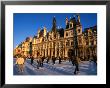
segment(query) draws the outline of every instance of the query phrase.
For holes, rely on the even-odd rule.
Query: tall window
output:
[[[56,35],[54,35],[54,38],[56,38]]]
[[[90,42],[86,41],[86,45],[90,44],[88,43]]]
[[[81,38],[79,41],[79,45],[81,45]]]
[[[63,47],[63,42],[61,40],[61,47]]]
[[[94,41],[91,41],[91,45],[94,45]]]
[[[68,36],[68,32],[66,32],[66,36]]]
[[[52,43],[50,43],[50,48],[52,48]]]
[[[78,29],[78,33],[80,33],[80,29]]]
[[[73,46],[73,40],[71,43],[71,46]]]
[[[73,31],[69,32],[72,34],[70,35],[73,35]]]
[[[67,40],[66,45],[67,46],[69,46],[69,42],[70,44],[69,40]]]

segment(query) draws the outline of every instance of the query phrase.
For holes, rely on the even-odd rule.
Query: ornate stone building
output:
[[[14,55],[17,55],[18,53],[18,51],[26,56],[31,55],[29,54],[34,55],[35,58],[37,58],[39,54],[40,55],[46,57],[48,57],[47,56],[51,58],[52,56],[59,57],[59,56],[63,58],[63,59],[67,59],[68,57],[69,50],[73,50],[74,44],[74,38],[73,40],[74,35],[73,30],[74,26],[74,22],[76,22],[77,42],[78,40],[78,56],[82,57],[83,59],[88,57],[89,54],[92,58],[93,53],[97,55],[97,26],[92,27],[84,29],[84,31],[82,31],[82,26],[80,22],[80,17],[79,15],[75,15],[77,16],[70,19],[70,21],[67,17],[65,20],[65,29],[61,28],[58,29],[56,25],[56,21],[57,22],[55,17],[53,17],[52,28],[52,30],[48,32],[47,31],[46,27],[45,27],[42,29],[38,29],[38,31],[36,35],[32,38],[29,38],[29,37],[17,47],[14,50]]]
[[[31,37],[27,37],[25,41],[21,42],[22,43],[17,46],[16,47],[14,50],[14,56],[18,55],[16,54],[21,54],[25,56],[31,55],[30,54],[30,50],[31,52],[30,46],[32,39]]]

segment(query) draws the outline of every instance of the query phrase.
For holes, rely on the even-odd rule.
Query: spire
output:
[[[70,28],[69,27],[69,21],[67,17],[66,18],[66,23],[65,21],[66,25],[66,29]]]
[[[56,19],[54,15],[53,19],[53,23],[52,30],[54,32],[56,32]]]
[[[40,34],[40,27],[38,30],[38,38]]]
[[[66,16],[66,26],[68,23],[68,18]]]
[[[79,24],[80,22],[80,18],[79,14],[77,14],[78,20]]]
[[[73,19],[75,20],[76,15],[73,15]]]
[[[44,27],[44,38],[46,36],[47,32],[46,27]]]

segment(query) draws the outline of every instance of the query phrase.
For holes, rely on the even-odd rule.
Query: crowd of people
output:
[[[24,70],[25,61],[28,59],[30,59],[30,64],[33,65],[34,61],[34,59],[37,63],[37,69],[39,69],[39,67],[43,67],[44,59],[47,64],[51,61],[49,60],[52,60],[52,62],[53,65],[57,63],[55,63],[57,59],[59,62],[59,64],[62,64],[62,57],[56,57],[52,56],[52,58],[50,57],[44,57],[43,55],[43,57],[40,55],[36,58],[32,55],[28,57],[26,57],[23,55],[19,54],[18,56],[17,54],[16,61],[17,66],[18,64],[19,72],[23,72]],[[75,66],[74,74],[78,74],[79,70],[79,65],[82,61],[81,62],[80,57],[69,56],[71,57],[68,58],[69,62],[71,62],[73,66]],[[96,57],[94,56],[92,60],[96,63]]]

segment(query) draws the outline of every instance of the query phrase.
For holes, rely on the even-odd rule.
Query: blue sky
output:
[[[55,16],[57,24],[57,26],[61,26],[61,27],[65,28],[65,21],[66,17],[69,19],[75,15],[74,13],[14,13],[13,17],[14,19],[14,24],[13,22],[14,27],[14,31],[12,32],[14,32],[13,37],[14,35],[14,48],[23,41],[24,41],[26,37],[32,37],[37,34],[38,28],[42,28],[41,29],[45,26],[46,27],[48,31],[50,31],[52,27],[52,20],[54,16]],[[97,14],[95,13],[83,13],[79,14],[80,16],[80,18],[83,30],[84,30],[84,28],[90,27],[96,25],[97,25]]]

